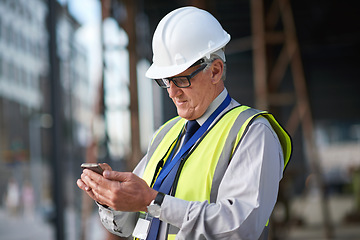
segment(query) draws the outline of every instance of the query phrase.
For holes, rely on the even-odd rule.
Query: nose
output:
[[[181,88],[178,87],[171,81],[169,82],[170,86],[171,87],[167,88],[168,93],[170,98],[173,98],[178,96],[181,95],[182,91]]]

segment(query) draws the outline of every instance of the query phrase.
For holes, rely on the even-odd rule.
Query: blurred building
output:
[[[53,120],[50,114],[50,106],[49,51],[49,35],[47,27],[48,1],[42,0],[25,1],[21,0],[0,1],[0,174],[0,200],[6,195],[7,183],[10,178],[14,178],[22,189],[23,183],[30,182],[35,192],[36,210],[48,212],[52,207],[52,198],[50,189],[51,179],[50,166],[53,162],[50,158],[50,131]],[[84,47],[75,41],[75,33],[80,25],[68,12],[66,8],[57,3],[57,48],[56,57],[59,63],[61,88],[57,90],[61,93],[61,105],[60,114],[63,119],[62,134],[62,151],[64,158],[63,163],[67,171],[65,184],[67,188],[66,201],[69,205],[74,204],[75,199],[74,194],[75,189],[73,176],[78,175],[80,162],[84,159],[85,150],[89,136],[91,119],[93,107],[93,99],[89,98],[90,87],[87,54]]]
[[[47,12],[46,5],[43,1],[36,0],[31,2],[25,1],[1,1],[0,4],[0,137],[0,170],[5,173],[0,175],[1,181],[1,189],[0,194],[3,194],[6,182],[11,175],[15,175],[17,181],[21,182],[30,177],[29,172],[29,168],[23,168],[24,165],[29,166],[31,153],[30,146],[30,126],[31,118],[37,114],[42,113],[44,101],[44,95],[43,82],[46,78],[48,69],[48,38],[46,26],[46,16]]]

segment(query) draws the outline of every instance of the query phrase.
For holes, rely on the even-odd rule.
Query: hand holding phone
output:
[[[92,170],[93,171],[101,175],[102,175],[102,174],[104,170],[105,169],[102,169],[100,165],[96,163],[83,163],[82,165],[81,163],[81,168],[86,169]]]

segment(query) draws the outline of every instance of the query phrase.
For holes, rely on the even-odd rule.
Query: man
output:
[[[153,63],[145,75],[155,80],[161,87],[166,88],[177,109],[179,116],[165,123],[156,133],[151,142],[147,153],[132,173],[115,172],[106,164],[101,165],[106,171],[101,175],[85,169],[77,185],[98,203],[101,222],[111,232],[120,236],[133,236],[144,239],[267,239],[268,220],[276,202],[279,184],[283,174],[283,170],[289,160],[291,152],[291,139],[269,113],[260,111],[241,105],[229,96],[224,84],[225,76],[225,55],[223,49],[230,39],[217,20],[209,13],[194,7],[184,7],[171,12],[161,20],[153,36]],[[191,131],[196,133],[189,137]]]

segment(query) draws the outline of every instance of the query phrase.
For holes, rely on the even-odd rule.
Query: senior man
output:
[[[132,173],[113,171],[108,164],[100,164],[106,171],[101,175],[86,169],[76,184],[98,203],[100,216],[103,225],[112,233],[121,236],[133,236],[140,239],[267,239],[268,221],[277,199],[279,184],[291,154],[291,139],[270,113],[243,106],[230,97],[224,85],[226,74],[224,47],[230,40],[230,36],[210,13],[194,7],[183,7],[170,12],[159,22],[153,37],[153,63],[147,71],[146,76],[156,81],[160,87],[166,88],[177,109],[178,116],[170,120],[158,129],[149,145],[148,151]]]

